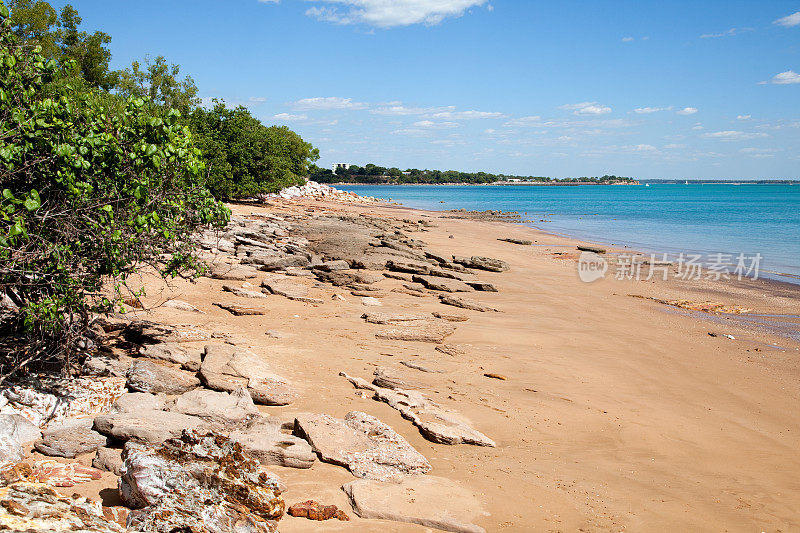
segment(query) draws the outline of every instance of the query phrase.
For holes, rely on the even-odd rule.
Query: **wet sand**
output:
[[[427,217],[436,226],[410,235],[442,254],[493,256],[511,264],[507,273],[480,272],[478,278],[498,286],[498,293],[472,293],[466,296],[502,311],[488,314],[443,306],[436,298],[387,292],[380,308],[364,308],[360,298],[330,285],[312,287],[310,296],[322,298],[323,304],[307,304],[272,295],[263,303],[266,315],[237,317],[211,304],[221,299],[223,281],[201,278],[194,282],[176,280],[168,287],[147,277],[147,307],[175,297],[197,306],[204,314],[158,308],[135,314],[168,324],[189,324],[211,331],[224,331],[267,358],[277,372],[290,378],[302,394],[290,407],[262,407],[262,411],[289,421],[299,412],[322,412],[340,417],[352,410],[366,411],[391,426],[431,461],[432,474],[455,480],[475,493],[487,514],[476,522],[488,531],[787,531],[800,530],[800,410],[800,342],[730,316],[687,311],[649,299],[709,301],[751,309],[753,314],[790,315],[784,321],[795,325],[800,311],[800,288],[765,282],[618,281],[612,278],[585,284],[578,278],[576,241],[508,223],[438,218],[438,214],[382,205],[345,205],[302,202],[275,207],[231,206],[236,215],[315,211],[366,213],[394,219]],[[475,428],[497,441],[497,448],[433,444],[390,406],[360,396],[339,372],[370,379],[377,365],[394,368],[418,382],[421,390],[441,405],[468,417]],[[356,518],[339,486],[354,479],[344,468],[318,462],[309,470],[271,467],[287,483],[286,504],[313,499],[345,509],[353,521],[315,523],[287,516],[281,522],[280,531],[427,531],[423,526]],[[377,326],[363,322],[361,314],[372,311],[417,313],[450,312],[469,316],[445,342],[460,347],[465,354],[453,356],[436,351],[433,344],[376,339]],[[97,495],[116,478],[111,476],[89,486],[75,487],[75,492]],[[424,374],[399,364],[407,360],[444,372]],[[496,240],[509,237],[534,240],[534,246],[522,246]],[[393,288],[401,282],[386,279],[378,284]],[[489,379],[485,373],[501,374],[506,380]],[[280,339],[264,335],[267,330],[280,332]]]

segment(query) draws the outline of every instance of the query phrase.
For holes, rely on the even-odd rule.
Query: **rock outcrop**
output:
[[[142,532],[171,533],[175,531],[273,533],[277,531],[277,522],[284,514],[285,507],[277,479],[259,471],[258,462],[247,456],[238,442],[218,434],[186,431],[179,438],[171,439],[157,447],[128,443],[123,453],[123,463],[119,485],[120,495],[124,503],[135,510],[131,512],[128,523],[130,530]]]
[[[432,468],[427,459],[391,428],[376,418],[363,412],[354,411],[349,413],[341,420],[325,414],[298,414],[295,420],[295,432],[305,438],[311,445],[322,461],[346,467],[357,477],[382,481],[397,481],[408,475],[425,474]]]

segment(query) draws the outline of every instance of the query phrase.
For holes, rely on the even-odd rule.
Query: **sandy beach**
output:
[[[716,302],[754,314],[787,315],[786,322],[797,325],[800,288],[763,281],[621,281],[611,278],[584,284],[577,276],[578,242],[511,223],[453,219],[396,206],[295,201],[268,206],[232,205],[234,216],[257,219],[266,215],[369,215],[402,226],[402,220],[427,222],[405,233],[439,255],[498,257],[511,267],[505,272],[475,271],[477,279],[493,284],[499,291],[460,294],[500,312],[480,312],[443,305],[431,290],[396,292],[409,282],[388,277],[372,285],[381,307],[367,306],[348,289],[297,276],[315,300],[302,302],[275,295],[256,301],[222,292],[226,281],[202,277],[195,281],[173,280],[168,286],[146,275],[145,310],[131,315],[161,323],[216,332],[264,357],[279,374],[290,378],[300,397],[289,406],[260,406],[261,411],[290,423],[300,413],[324,413],[340,418],[350,411],[364,411],[390,426],[431,462],[430,474],[453,481],[476,497],[474,524],[488,531],[789,531],[800,529],[800,463],[796,451],[800,428],[799,343],[770,329],[751,325],[732,315],[685,310],[662,301]],[[396,410],[356,389],[340,372],[370,381],[377,368],[387,369],[443,407],[464,416],[474,428],[496,442],[496,447],[438,444],[428,440]],[[269,467],[287,484],[286,505],[309,499],[339,506],[352,520],[311,523],[288,515],[280,523],[280,531],[430,531],[426,527],[400,522],[358,518],[340,486],[355,479],[345,468],[317,460],[310,469]],[[365,312],[420,314],[445,313],[467,317],[445,341],[451,353],[439,351],[436,343],[381,339],[375,336],[383,327],[361,319]],[[116,475],[105,473],[101,480],[74,487],[73,491],[115,504]],[[222,300],[263,308],[263,315],[235,316],[213,304]],[[160,306],[168,299],[180,299],[198,308],[202,314]],[[533,245],[512,244],[499,238],[530,239]],[[230,261],[230,256],[207,257],[212,261]]]

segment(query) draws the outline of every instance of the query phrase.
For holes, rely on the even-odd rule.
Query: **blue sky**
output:
[[[656,1],[414,0],[184,0],[121,2],[72,0],[89,30],[102,29],[112,35],[113,66],[121,68],[146,55],[164,55],[194,78],[203,98],[223,98],[230,104],[246,104],[264,123],[287,124],[321,150],[320,165],[372,162],[388,166],[486,171],[560,177],[613,174],[647,178],[800,178],[800,1]]]

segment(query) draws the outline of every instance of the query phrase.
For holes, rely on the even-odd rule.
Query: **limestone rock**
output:
[[[268,298],[268,295],[262,292],[243,288],[230,285],[223,285],[223,290],[231,293],[237,296],[246,298],[259,299],[263,299]]]
[[[179,365],[184,369],[196,372],[199,369],[201,361],[201,354],[199,349],[186,347],[180,343],[173,343],[162,343],[151,345],[144,345],[139,348],[139,355],[145,357],[152,359],[156,359]]]
[[[295,432],[305,438],[311,445],[322,461],[346,467],[357,477],[385,481],[396,481],[407,475],[425,474],[432,468],[426,459],[418,452],[400,435],[376,418],[362,412],[353,411],[341,419],[322,414],[298,414],[295,420]]]
[[[43,438],[34,444],[35,449],[44,455],[68,458],[74,458],[82,454],[92,452],[107,444],[107,438],[99,433],[87,428],[73,428],[71,429],[63,429],[59,431],[45,434]]]
[[[0,471],[0,486],[21,481],[42,483],[55,487],[72,487],[78,484],[100,479],[102,474],[99,470],[76,463],[64,463],[49,459],[35,462],[31,464],[25,462],[3,467]]]
[[[310,468],[317,458],[308,442],[294,435],[285,434],[281,431],[282,425],[279,419],[270,417],[258,420],[246,429],[234,431],[230,434],[231,438],[241,443],[246,453],[265,465],[276,465],[295,468]]]
[[[448,336],[454,333],[456,328],[448,323],[433,321],[426,321],[419,324],[399,326],[381,331],[376,334],[377,338],[392,340],[410,341],[414,341],[434,343],[441,343]]]
[[[263,280],[261,285],[271,293],[276,295],[283,296],[289,299],[302,301],[308,294],[308,287],[289,278],[285,277],[274,277]]]
[[[163,303],[161,307],[185,311],[199,313],[203,313],[198,308],[192,305],[187,302],[177,299],[172,299]]]
[[[476,291],[491,292],[498,292],[498,290],[493,284],[485,282],[477,281],[467,281],[466,284]]]
[[[0,435],[0,466],[10,463],[16,463],[23,460],[25,456],[23,448],[19,442],[6,435]]]
[[[442,313],[440,312],[433,312],[432,315],[437,318],[451,322],[463,322],[469,320],[469,317],[463,315]]]
[[[39,428],[23,416],[15,414],[0,414],[0,437],[6,437],[18,443],[22,444],[37,440],[41,435]]]
[[[481,304],[472,300],[448,295],[441,295],[440,300],[442,304],[458,307],[460,308],[482,312],[496,311],[498,310]]]
[[[326,261],[313,268],[328,272],[338,271],[345,270],[349,270],[350,266],[348,262],[343,260],[335,260],[331,261]]]
[[[453,261],[466,267],[476,269],[498,272],[508,271],[510,267],[507,262],[499,259],[479,256],[465,257],[460,257],[454,256]]]
[[[128,370],[134,359],[124,355],[114,357],[103,355],[95,355],[87,358],[82,366],[81,370],[82,374],[90,376],[113,376],[122,377],[126,376]]]
[[[363,296],[362,295],[361,300],[362,305],[367,306],[371,306],[375,307],[382,306],[382,303],[378,299],[373,296]]]
[[[246,388],[255,402],[268,405],[288,405],[298,398],[298,393],[286,379],[274,373],[266,362],[260,357],[252,352],[227,345],[207,345],[205,349],[205,356],[200,371],[201,376],[205,384],[212,389],[224,391],[233,391],[242,387]]]
[[[212,278],[221,280],[240,281],[257,277],[258,271],[250,267],[221,263],[217,263],[212,266],[210,274]]]
[[[213,305],[227,311],[236,316],[265,315],[267,311],[262,308],[244,305],[233,302],[214,302]]]
[[[145,320],[135,320],[126,325],[124,333],[125,339],[132,343],[140,345],[145,344],[153,344],[171,342],[192,342],[205,340],[209,338],[209,334],[193,326],[184,326],[176,327],[160,324]]]
[[[307,267],[309,264],[309,259],[303,255],[288,255],[286,256],[278,256],[269,259],[264,258],[259,262],[260,266],[259,269],[263,271],[271,271],[282,270],[289,267]]]
[[[159,411],[164,409],[167,401],[166,394],[155,394],[136,392],[123,394],[113,405],[112,410],[116,413],[135,413],[138,411],[150,411],[154,410]]]
[[[208,424],[203,419],[181,413],[156,410],[148,410],[142,409],[135,412],[100,415],[94,419],[94,429],[100,433],[124,441],[132,440],[157,444],[161,443],[168,439],[180,436],[183,430],[200,428]]]
[[[121,467],[123,463],[121,456],[122,450],[113,448],[102,447],[97,449],[96,455],[92,462],[92,466],[100,470],[111,472],[118,476],[120,475]]]
[[[205,389],[196,389],[185,393],[178,397],[168,409],[171,411],[199,417],[209,421],[226,424],[241,423],[260,416],[260,414],[248,392],[245,388],[240,388],[230,393],[213,391]]]
[[[372,382],[374,386],[390,389],[408,389],[419,388],[418,384],[412,382],[393,369],[384,367],[377,367],[374,372]]]
[[[413,281],[421,284],[429,289],[444,292],[470,292],[474,290],[470,285],[459,280],[432,276],[414,275],[412,278]]]
[[[434,347],[435,350],[440,352],[454,357],[463,355],[467,352],[465,350],[457,346],[448,344],[442,344]]]
[[[484,533],[484,528],[471,523],[482,515],[480,502],[472,493],[454,482],[446,479],[432,476],[414,476],[405,478],[399,483],[381,483],[370,480],[358,480],[345,484],[342,488],[348,496],[357,515],[366,519],[382,519],[416,524],[445,531],[461,533]]]
[[[130,390],[141,392],[175,394],[180,394],[201,385],[199,379],[193,374],[154,360],[144,359],[137,359],[131,366],[127,374],[127,385]]]
[[[0,500],[3,504],[0,508],[0,530],[26,532],[58,532],[75,531],[83,533],[123,533],[128,529],[106,517],[104,513],[109,508],[104,508],[101,504],[81,497],[64,497],[47,484],[30,482],[17,482],[0,489]]]
[[[360,317],[366,321],[366,322],[374,324],[401,324],[429,319],[427,315],[417,314],[387,313],[383,312],[367,312]]]
[[[339,374],[350,381],[356,388],[369,390],[374,393],[373,399],[384,402],[400,412],[402,416],[417,426],[423,436],[434,442],[451,445],[460,444],[468,444],[491,447],[497,446],[494,442],[485,435],[471,427],[470,422],[461,415],[443,408],[418,391],[395,388],[390,389],[371,384],[360,378],[348,376],[345,372]]]
[[[123,503],[137,510],[131,512],[128,525],[133,531],[167,533],[174,531],[272,533],[277,531],[277,521],[282,517],[285,507],[277,481],[266,473],[259,471],[258,463],[244,453],[240,444],[219,434],[187,431],[178,438],[171,439],[158,447],[127,443],[124,451],[119,490]]]
[[[430,265],[426,263],[416,262],[394,261],[388,261],[386,264],[386,268],[391,271],[424,275],[428,274],[430,270]]]

